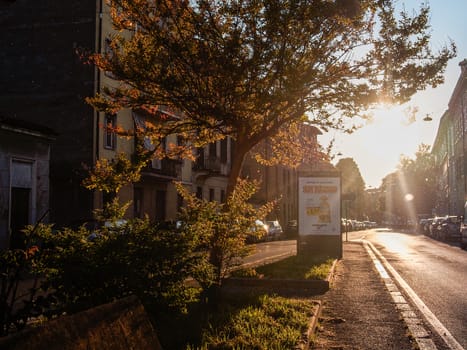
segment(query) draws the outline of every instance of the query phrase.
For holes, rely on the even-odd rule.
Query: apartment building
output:
[[[48,1],[39,0],[34,2],[14,1],[1,1],[0,6],[0,22],[5,32],[0,37],[0,110],[0,115],[13,120],[20,120],[49,127],[57,133],[56,140],[51,146],[50,159],[50,206],[49,221],[66,224],[91,217],[93,206],[93,194],[80,186],[85,174],[82,164],[92,165],[96,157],[96,138],[97,122],[93,109],[84,102],[84,98],[93,94],[96,89],[96,75],[93,67],[83,64],[76,53],[77,48],[82,47],[93,51],[97,43],[96,26],[98,15],[95,0],[72,1],[66,0],[52,4]]]
[[[432,153],[435,157],[437,172],[438,183],[437,192],[437,201],[434,205],[434,210],[436,215],[464,215],[464,206],[467,199],[467,160],[466,156],[467,110],[467,58],[458,64],[461,70],[460,75],[448,104],[448,108],[440,120],[435,140],[432,149]]]
[[[435,213],[450,213],[450,208],[454,205],[451,201],[452,196],[449,195],[450,191],[455,192],[449,185],[455,183],[457,178],[450,168],[454,159],[453,127],[451,115],[450,115],[449,111],[446,111],[441,118],[432,150],[436,162],[437,174],[437,185],[436,202],[434,206]]]
[[[29,2],[13,1],[0,2],[0,21],[2,28],[0,59],[0,114],[11,119],[44,125],[57,132],[50,150],[50,192],[48,221],[53,222],[60,226],[75,226],[93,219],[93,211],[101,207],[108,198],[105,193],[85,189],[81,183],[87,175],[86,167],[91,167],[98,159],[111,159],[119,153],[134,154],[136,141],[117,137],[113,128],[118,125],[129,130],[143,124],[145,116],[130,110],[123,110],[114,115],[96,112],[84,99],[102,91],[103,87],[116,84],[111,73],[99,71],[92,66],[83,63],[79,52],[109,52],[109,38],[113,33],[109,12],[104,0],[66,0],[52,4],[44,0]],[[118,194],[122,201],[133,200],[133,205],[127,213],[127,217],[141,217],[147,214],[152,221],[174,220],[182,202],[173,185],[174,180],[180,182],[196,193],[197,197],[224,202],[234,143],[229,137],[196,150],[198,156],[196,162],[180,159],[169,159],[155,160],[143,170],[141,182],[124,187]],[[296,207],[294,195],[296,170],[278,167],[259,170],[265,180],[259,196],[265,200],[281,196],[286,199],[281,202],[278,215],[284,224],[289,218],[295,218]],[[165,141],[167,145],[179,142],[177,135],[170,135]],[[160,111],[170,117],[177,117],[175,113],[161,106]],[[3,212],[10,212],[10,200],[1,203]],[[30,223],[34,223],[34,217],[30,217]]]
[[[10,247],[21,248],[23,245],[22,230],[25,225],[39,221],[47,222],[49,206],[49,170],[50,148],[55,138],[55,133],[47,127],[22,121],[9,119],[0,116],[0,250]]]
[[[334,167],[324,156],[319,149],[318,136],[323,133],[317,128],[311,125],[303,124],[300,133],[300,137],[306,139],[308,147],[306,155],[299,166],[295,168],[285,165],[267,166],[263,166],[257,163],[251,156],[247,156],[243,168],[242,175],[259,181],[261,186],[256,194],[252,197],[252,202],[257,205],[261,205],[274,200],[279,201],[274,210],[270,214],[268,219],[273,220],[278,220],[284,229],[289,222],[298,218],[298,177],[310,174],[316,172],[324,172],[335,171]],[[260,145],[264,150],[264,155],[271,154],[271,140],[265,140]]]
[[[39,0],[31,3],[16,1],[0,2],[0,21],[5,31],[0,38],[0,61],[0,114],[10,119],[44,125],[54,130],[57,134],[50,153],[50,207],[49,220],[59,225],[76,225],[93,219],[93,210],[101,207],[106,195],[102,193],[89,191],[81,185],[87,174],[85,167],[93,165],[97,159],[112,158],[119,152],[132,154],[135,142],[116,137],[110,126],[118,125],[127,128],[134,128],[135,120],[132,111],[123,111],[114,116],[95,112],[85,101],[85,97],[92,96],[106,84],[113,84],[111,75],[99,72],[93,67],[83,63],[78,52],[101,52],[106,49],[106,39],[112,30],[104,0],[61,1],[51,5],[49,1]],[[185,168],[189,173],[190,167],[176,167],[171,162],[163,161],[146,172],[142,182],[138,187],[129,186],[120,192],[122,200],[134,200],[134,208],[129,216],[140,215],[143,204],[153,210],[152,218],[162,218],[160,208],[171,197],[165,193],[173,192],[169,184],[171,179],[187,180],[191,175],[181,175]],[[152,188],[152,193],[142,196],[148,187]],[[3,211],[9,211],[10,207],[4,207]],[[150,197],[154,203],[148,204]],[[1,206],[9,206],[8,201]]]

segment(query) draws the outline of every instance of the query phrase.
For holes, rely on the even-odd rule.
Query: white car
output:
[[[258,219],[255,222],[254,226],[250,229],[251,232],[248,236],[247,234],[246,243],[257,243],[268,239],[268,226],[262,221]]]
[[[283,230],[280,224],[277,220],[269,220],[271,221],[266,221],[265,224],[267,225],[268,237],[269,240],[276,240],[282,238],[283,234]]]

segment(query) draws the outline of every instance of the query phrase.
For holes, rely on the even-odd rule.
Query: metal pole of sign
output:
[[[346,242],[348,242],[348,228],[346,223],[345,233],[346,235]]]
[[[345,228],[346,242],[348,242],[348,221],[347,216],[348,212],[347,214],[348,208],[348,201],[346,200],[344,201],[345,211]]]

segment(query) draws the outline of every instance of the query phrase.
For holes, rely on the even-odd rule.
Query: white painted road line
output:
[[[423,325],[423,323],[412,310],[411,306],[407,302],[381,263],[372,250],[367,242],[363,240],[363,245],[373,262],[384,283],[392,298],[396,308],[400,314],[409,330],[416,342],[420,350],[437,350],[436,346]]]
[[[428,308],[413,290],[390,264],[380,252],[376,249],[372,243],[366,240],[362,240],[365,245],[371,248],[371,249],[387,270],[396,281],[400,288],[402,288],[414,304],[446,344],[451,350],[465,350],[457,341],[447,329]]]

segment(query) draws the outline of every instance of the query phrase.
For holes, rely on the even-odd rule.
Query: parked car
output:
[[[267,240],[277,240],[282,238],[283,236],[283,230],[278,220],[268,220],[270,221],[266,221],[268,236]]]
[[[447,240],[454,240],[460,238],[461,218],[458,216],[445,216],[439,217],[434,218],[431,227],[431,236],[436,239],[444,241]]]
[[[462,249],[467,249],[467,219],[465,215],[464,216],[462,222],[461,220],[460,233],[460,245]]]
[[[287,223],[286,230],[286,234],[288,238],[297,238],[298,234],[298,224],[297,220],[291,220]]]
[[[257,219],[256,221],[255,219],[255,224],[250,228],[250,232],[251,232],[246,238],[246,243],[255,243],[263,241],[267,239],[268,235],[268,226],[261,220]]]
[[[128,221],[124,219],[118,219],[113,221],[105,221],[104,223],[100,223],[96,221],[86,223],[86,227],[91,228],[90,230],[91,232],[87,238],[90,242],[102,236],[102,234],[100,230],[105,229],[109,232],[120,234],[124,234],[128,233]]]
[[[429,219],[421,218],[418,223],[417,230],[419,233],[424,234],[425,232],[425,228],[427,224]]]
[[[432,224],[434,218],[429,218],[419,224],[424,226],[421,229],[423,234],[429,236],[430,234],[430,228]]]
[[[467,214],[466,216],[467,210],[467,202],[465,202],[464,209],[464,215],[461,221],[460,230],[460,245],[462,249],[467,249]]]
[[[431,221],[430,223],[428,235],[435,238],[437,237],[437,231],[440,230],[440,226],[442,221],[443,221],[443,217],[434,217]]]
[[[446,216],[441,223],[441,228],[439,232],[438,233],[438,237],[436,238],[443,240],[458,240],[460,237],[460,235],[461,217],[457,216]]]

